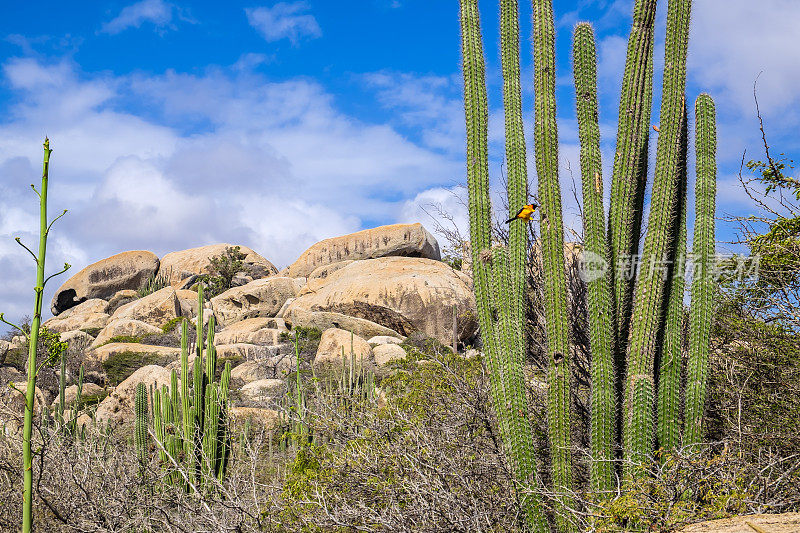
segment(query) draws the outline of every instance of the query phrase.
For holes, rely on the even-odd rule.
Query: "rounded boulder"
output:
[[[94,298],[107,299],[119,291],[127,289],[137,290],[143,286],[151,276],[155,275],[159,268],[159,258],[150,251],[128,251],[101,260],[86,267],[70,278],[56,291],[51,303],[51,312],[56,315],[87,300]]]

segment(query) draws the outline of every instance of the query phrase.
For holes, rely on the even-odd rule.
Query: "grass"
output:
[[[112,355],[107,359],[101,365],[107,376],[109,384],[117,385],[132,375],[135,371],[144,366],[151,365],[165,365],[172,361],[175,357],[160,355],[148,352],[124,351]]]
[[[164,324],[161,328],[163,333],[166,334],[170,333],[176,329],[180,325],[184,319],[184,317],[176,317],[171,319]]]

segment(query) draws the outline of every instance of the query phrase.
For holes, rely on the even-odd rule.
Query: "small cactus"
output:
[[[153,392],[154,430],[161,456],[162,465],[168,470],[170,481],[175,484],[183,484],[188,491],[191,485],[197,488],[213,478],[223,480],[227,466],[227,458],[230,452],[230,438],[228,426],[228,402],[231,367],[227,362],[218,382],[213,379],[217,358],[213,340],[215,323],[212,315],[208,322],[208,332],[204,343],[202,326],[198,326],[197,350],[193,365],[193,377],[189,378],[188,322],[184,320],[181,326],[181,355],[180,384],[177,371],[173,370],[170,376],[170,386]],[[201,288],[198,294],[199,308],[203,309],[204,302]],[[175,470],[175,463],[183,469],[183,475]],[[198,317],[198,324],[202,324],[202,310]],[[205,352],[205,367],[203,363],[203,352]]]
[[[148,454],[148,427],[149,423],[147,387],[142,383],[139,383],[136,388],[135,403],[135,444],[139,461],[142,466],[146,463]]]

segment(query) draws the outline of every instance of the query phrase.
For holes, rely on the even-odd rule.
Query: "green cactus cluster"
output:
[[[591,359],[590,487],[602,497],[614,493],[619,479],[632,480],[637,466],[655,457],[659,449],[669,450],[700,441],[708,356],[714,250],[715,140],[713,100],[706,94],[699,96],[696,107],[697,184],[693,258],[695,266],[692,290],[686,405],[681,407],[680,381],[685,359],[683,351],[685,273],[687,262],[687,151],[689,140],[685,87],[691,0],[669,0],[662,94],[654,177],[642,257],[637,260],[645,205],[653,82],[653,47],[657,0],[636,0],[621,90],[617,142],[611,179],[611,200],[607,218],[603,205],[603,183],[597,96],[597,54],[592,25],[583,22],[574,29],[573,56],[584,210],[584,260]],[[491,396],[503,444],[521,488],[519,492],[528,528],[537,531],[549,530],[542,504],[534,490],[536,465],[522,371],[526,341],[523,330],[524,285],[527,232],[523,221],[512,221],[507,248],[492,242],[488,165],[488,105],[478,0],[460,0],[470,228],[474,285],[481,336],[491,381]],[[571,531],[569,512],[574,479],[571,443],[569,319],[558,164],[556,109],[555,35],[552,0],[532,0],[535,108],[534,129],[547,342],[548,420],[554,519],[558,531]],[[510,215],[529,202],[520,86],[518,8],[516,0],[500,0],[500,34]]]
[[[214,344],[215,321],[213,316],[209,317],[207,330],[204,340],[203,317],[204,297],[203,288],[199,286],[196,351],[190,380],[189,369],[188,323],[185,319],[181,326],[181,368],[179,381],[177,371],[173,370],[170,376],[170,385],[151,389],[149,396],[153,417],[153,430],[161,464],[169,482],[197,491],[205,487],[209,489],[224,478],[231,449],[231,434],[229,426],[229,390],[231,374],[230,362],[226,363],[219,380],[215,379],[217,356]],[[147,399],[139,400],[140,391],[137,386],[136,409],[136,444],[140,459],[146,460],[148,416]]]

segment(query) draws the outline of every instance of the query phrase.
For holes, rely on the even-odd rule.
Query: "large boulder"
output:
[[[99,298],[92,298],[81,303],[64,311],[58,315],[58,319],[63,319],[74,315],[96,313],[102,313],[109,314],[109,305],[107,301]]]
[[[268,431],[275,429],[280,425],[280,416],[278,412],[272,409],[252,407],[233,407],[229,411],[234,427],[238,431],[244,430],[247,426],[247,421],[250,421],[250,431],[256,431],[262,429]]]
[[[379,366],[384,366],[394,361],[404,359],[407,355],[405,351],[399,344],[388,343],[386,344],[380,344],[372,348],[375,364]]]
[[[92,397],[96,398],[103,393],[104,389],[93,383],[84,383],[81,390],[82,401],[84,401],[88,398]],[[72,385],[65,388],[64,393],[65,398],[64,401],[65,406],[69,406],[76,401],[77,397],[78,385]],[[56,408],[60,402],[60,398],[57,394],[52,403],[52,407]]]
[[[160,273],[167,275],[172,286],[181,286],[184,280],[195,275],[212,273],[210,260],[214,257],[223,255],[228,247],[235,246],[227,243],[221,243],[168,253],[161,260]],[[248,247],[239,245],[240,252],[244,253],[245,257],[243,261],[246,273],[255,279],[266,277],[277,273],[277,268],[269,261]]]
[[[12,346],[10,342],[0,339],[0,365],[5,361],[6,354],[10,351]]]
[[[125,289],[115,293],[108,301],[108,306],[106,312],[113,315],[113,314],[118,308],[139,298],[137,291],[130,289]]]
[[[280,337],[281,333],[288,331],[283,320],[281,319],[262,317],[250,318],[231,324],[215,335],[215,344],[229,344],[244,343],[260,345],[274,345],[281,342]]]
[[[236,343],[232,344],[221,344],[215,345],[216,352],[219,360],[229,360],[233,362],[241,361],[264,360],[280,355],[287,354],[292,351],[292,345],[288,343],[284,343],[276,345],[261,345],[245,343]]]
[[[283,379],[271,379],[267,378],[249,382],[242,387],[239,391],[239,395],[242,400],[252,402],[265,402],[285,394],[287,387]]]
[[[157,335],[162,333],[161,329],[139,320],[125,318],[121,318],[110,321],[99,333],[91,344],[91,348],[97,348],[108,342],[113,338],[118,337],[134,337],[140,339],[149,335]]]
[[[378,335],[409,335],[416,330],[447,345],[453,344],[453,314],[455,309],[457,325],[457,336],[459,341],[470,339],[477,330],[475,302],[468,277],[441,262],[422,258],[386,257],[354,262],[331,274],[326,284],[315,292],[300,296],[292,302],[286,312],[287,324],[298,310],[313,311],[330,311],[368,320],[381,325],[397,333],[370,333],[367,337]]]
[[[345,330],[335,328],[331,328],[323,331],[314,361],[314,367],[322,367],[326,366],[335,368],[341,368],[343,356],[348,362],[355,355],[355,363],[358,365],[369,362],[371,355],[371,347],[364,339]]]
[[[45,321],[42,325],[51,331],[62,333],[73,331],[88,330],[95,330],[104,328],[110,319],[109,314],[90,312],[88,313],[71,314],[65,318],[55,317]]]
[[[103,400],[98,406],[95,416],[98,421],[115,423],[119,424],[135,420],[134,404],[137,385],[143,382],[149,391],[151,385],[158,387],[165,385],[170,385],[170,371],[162,367],[154,365],[149,365],[140,368],[117,386],[113,393]]]
[[[86,332],[78,330],[79,331],[70,331],[60,334],[60,341],[68,344],[69,348],[79,350],[89,346],[94,342],[94,338]]]
[[[112,316],[112,320],[120,320],[124,319],[133,320],[138,320],[159,328],[169,321],[181,315],[182,311],[175,289],[171,287],[166,287],[147,296],[124,305],[118,308]]]
[[[333,327],[350,331],[364,338],[369,338],[377,336],[391,336],[396,337],[400,334],[391,329],[366,319],[354,317],[331,311],[309,311],[305,309],[295,307],[287,311],[284,319],[286,323],[292,327],[316,328],[322,331]]]
[[[308,277],[317,267],[348,260],[370,259],[391,256],[419,257],[437,260],[441,259],[438,242],[420,223],[414,224],[399,224],[383,226],[321,241],[310,247],[286,270],[286,275],[292,277]]]
[[[192,290],[178,289],[176,292],[176,297],[178,301],[182,316],[189,318],[193,318],[197,316],[199,306],[198,293]]]
[[[288,299],[297,296],[299,288],[293,279],[286,277],[269,277],[271,278],[260,279],[239,287],[234,287],[211,299],[211,306],[220,325],[226,327],[231,324],[248,318],[261,317],[274,317]]]
[[[284,378],[296,370],[296,358],[292,355],[280,355],[262,360],[258,360],[246,361],[234,367],[231,373],[231,379],[234,381],[240,381],[244,384],[263,379],[270,378]]]
[[[159,258],[150,251],[130,251],[118,254],[89,265],[66,281],[56,292],[51,303],[51,312],[56,315],[82,302],[92,298],[108,299],[120,290],[129,289],[137,290],[143,286],[151,276],[155,275],[159,268]]]
[[[149,356],[162,359],[173,359],[179,357],[181,351],[179,347],[157,346],[138,343],[118,342],[113,342],[99,347],[92,350],[87,354],[86,359],[89,362],[103,363],[111,359],[118,358],[125,354],[139,354],[145,357]]]

